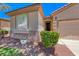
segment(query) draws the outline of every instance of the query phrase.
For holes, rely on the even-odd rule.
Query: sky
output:
[[[43,13],[44,11],[44,16],[49,16],[54,12],[64,6],[68,4],[66,3],[42,3]],[[10,16],[9,16],[5,13],[11,11],[21,8],[22,8],[26,6],[26,7],[33,4],[34,3],[6,3],[4,4],[10,6],[10,8],[6,10],[0,11],[0,18],[10,18]]]

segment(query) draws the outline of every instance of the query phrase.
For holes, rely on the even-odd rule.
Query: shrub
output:
[[[59,34],[56,32],[47,31],[43,31],[39,34],[41,34],[41,37],[43,45],[47,48],[51,47],[57,44],[59,38]]]
[[[4,30],[0,30],[0,34],[8,34],[8,31]]]
[[[7,32],[9,31],[4,30],[0,30],[0,37],[1,39],[4,38],[4,35],[9,33]]]
[[[0,56],[21,56],[22,54],[23,53],[19,52],[19,49],[9,48],[0,48]]]

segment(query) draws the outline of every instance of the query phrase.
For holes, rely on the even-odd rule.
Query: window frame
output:
[[[22,25],[24,21],[26,21],[26,24],[27,26],[25,27],[26,30],[28,28],[28,22],[27,21],[28,21],[28,14],[25,13],[24,14],[16,15],[16,18],[15,18],[15,27],[17,29],[19,28],[18,25],[20,25],[20,23],[18,22],[19,20],[18,19],[20,19],[21,21],[20,21]],[[23,19],[22,20],[20,18],[17,18],[18,17],[22,16]],[[24,20],[22,23],[21,21]]]

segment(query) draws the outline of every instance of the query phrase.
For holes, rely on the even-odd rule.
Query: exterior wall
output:
[[[53,31],[59,32],[58,31],[58,23],[57,25],[58,21],[54,20],[53,21],[52,25],[53,27]]]
[[[54,21],[55,27],[54,26],[55,31],[58,31],[62,37],[67,36],[71,36],[75,35],[78,36],[79,34],[79,25],[78,27],[79,23],[79,4],[77,4],[61,12],[56,15],[52,16],[54,17]]]
[[[56,15],[53,16],[53,21],[54,19],[53,24],[54,22],[53,27],[54,31],[58,31],[58,26],[59,28],[58,23],[59,25],[59,20],[70,20],[74,19],[72,20],[79,18],[79,4],[77,4],[61,12]]]
[[[45,29],[44,20],[40,14],[40,12],[38,12],[38,31],[43,31]]]
[[[44,22],[42,16],[41,16],[39,11],[36,11],[28,13],[29,15],[29,30],[40,31],[44,30]]]
[[[35,12],[29,12],[28,15],[28,20],[29,30],[34,31],[38,31],[38,11],[33,11]]]
[[[10,31],[10,22],[8,21],[0,21],[0,25],[1,27],[0,28],[3,29]]]
[[[35,35],[32,35],[35,39],[38,39],[39,36],[39,32],[38,31],[41,31],[44,30],[44,27],[43,27],[43,20],[42,17],[38,11],[32,11],[32,12],[27,13],[27,15],[28,17],[27,17],[28,19],[27,19],[27,25],[28,25],[28,28],[27,29],[32,32],[30,34],[32,34],[33,33]],[[24,38],[25,35],[17,35],[15,33],[19,32],[20,33],[21,31],[18,30],[16,27],[16,23],[18,23],[16,22],[16,16],[13,16],[11,20],[11,36],[15,38],[20,38],[21,37],[21,38],[23,37]],[[26,32],[24,32],[25,30],[22,31],[22,33],[26,33]],[[34,33],[35,33],[35,34]]]
[[[16,19],[14,15],[13,17],[11,17],[10,21],[11,27],[10,25],[11,31],[11,32],[15,29],[16,25],[15,27],[16,23],[15,25],[16,20],[14,19]]]
[[[6,37],[10,36],[10,22],[5,20],[0,20],[0,29],[7,30],[8,32],[8,34],[4,36]]]
[[[29,38],[28,39],[32,37],[32,40],[34,36],[34,40],[31,41],[34,41],[35,39],[39,40],[39,31],[42,31],[43,30],[43,26],[42,23],[43,25],[42,20],[43,22],[42,16],[44,16],[42,10],[41,5],[39,4],[35,4],[32,6],[33,5],[20,9],[7,13],[8,15],[12,16],[11,23],[11,35],[13,38],[22,39],[27,39],[28,33],[32,35],[29,35]],[[28,17],[26,18],[28,18],[27,21],[27,25],[23,27],[27,27],[28,26],[27,30],[28,28],[28,31],[24,31],[27,29],[22,29],[20,32],[19,30],[16,26],[16,25],[18,21],[16,19],[17,14],[18,15],[25,14],[26,13]],[[18,33],[17,34],[17,32],[18,32]]]
[[[51,21],[51,18],[50,17],[46,17],[45,19],[44,17],[44,21]]]
[[[44,24],[43,19],[39,12],[37,11],[32,12],[26,13],[28,14],[28,18],[27,22],[28,26],[28,29],[32,31],[40,31],[44,30]],[[15,21],[16,17],[17,16],[13,16],[11,20],[11,26],[12,24],[11,29],[11,30],[16,29],[16,19]]]
[[[75,18],[79,18],[79,4],[77,4],[61,12],[54,17],[58,20],[60,20],[71,19]]]

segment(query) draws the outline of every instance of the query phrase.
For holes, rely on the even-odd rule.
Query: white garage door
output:
[[[62,37],[74,36],[78,36],[79,38],[79,20],[70,20],[66,21],[59,21],[59,28],[58,29],[61,36]]]

